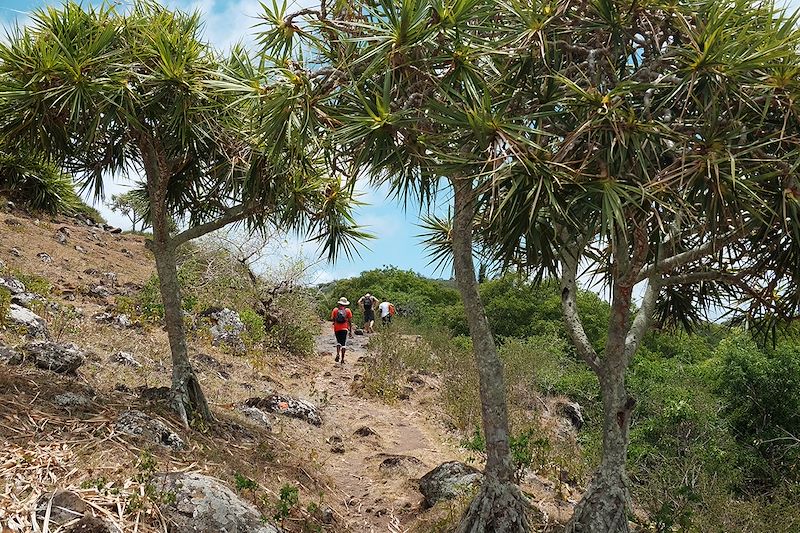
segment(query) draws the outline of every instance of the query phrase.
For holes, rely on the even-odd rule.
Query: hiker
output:
[[[387,301],[382,301],[379,306],[380,313],[383,326],[389,326],[393,317],[395,313],[395,308],[393,304]]]
[[[346,347],[348,336],[352,337],[352,312],[348,307],[350,304],[346,297],[341,297],[337,303],[337,307],[332,310],[331,319],[333,322],[333,328],[337,343],[337,352],[335,360],[336,363],[340,362],[344,363],[345,357]]]
[[[362,307],[364,314],[364,324],[363,329],[365,333],[374,333],[373,327],[375,318],[374,309],[377,305],[378,300],[369,293],[367,293],[357,301],[358,305]]]

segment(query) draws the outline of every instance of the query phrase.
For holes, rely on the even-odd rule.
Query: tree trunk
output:
[[[205,422],[213,420],[208,404],[189,360],[185,332],[174,250],[167,239],[166,243],[162,239],[167,230],[163,228],[157,229],[154,223],[154,233],[160,235],[155,238],[153,247],[160,286],[160,291],[164,308],[164,318],[172,356],[172,389],[174,406],[185,426],[189,427],[189,421],[198,417]]]
[[[213,417],[188,357],[180,293],[177,272],[174,244],[169,234],[166,194],[169,178],[169,173],[163,154],[159,155],[155,141],[146,134],[142,134],[139,140],[139,145],[146,177],[151,209],[153,240],[152,250],[154,254],[164,310],[164,316],[172,357],[172,383],[173,405],[185,426],[189,427],[189,421],[199,419],[205,422],[213,421]]]
[[[627,513],[631,503],[628,488],[626,465],[630,417],[635,401],[627,395],[624,382],[624,375],[612,371],[600,379],[603,401],[604,418],[603,423],[603,450],[601,462],[566,528],[566,533],[616,533],[629,531]],[[610,370],[604,365],[603,372]]]
[[[626,465],[630,416],[636,401],[627,394],[625,383],[628,356],[626,347],[632,292],[632,284],[614,282],[608,338],[599,368],[595,369],[599,379],[603,404],[603,449],[601,462],[567,526],[566,533],[628,533],[627,511],[630,506]]]
[[[472,181],[468,178],[452,179],[454,194],[454,217],[452,233],[455,278],[464,304],[479,375],[483,426],[486,444],[487,461],[482,486],[462,518],[458,529],[458,533],[476,533],[490,531],[500,533],[529,531],[528,513],[531,505],[513,481],[514,469],[510,452],[503,365],[498,355],[483,304],[479,294],[472,256],[472,229],[475,212],[472,195]]]

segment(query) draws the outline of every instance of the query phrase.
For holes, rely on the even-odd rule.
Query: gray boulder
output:
[[[7,317],[10,321],[19,326],[26,328],[29,336],[35,338],[45,339],[49,337],[47,325],[44,319],[30,310],[17,304],[10,304]]]
[[[0,288],[5,288],[13,295],[24,293],[26,289],[25,285],[17,279],[12,277],[0,277]]]
[[[582,414],[582,408],[579,403],[566,400],[561,400],[556,403],[556,409],[559,415],[567,419],[571,425],[576,430],[580,430],[584,423],[584,418]]]
[[[31,360],[40,368],[53,371],[59,373],[74,373],[84,362],[86,358],[85,352],[78,348],[75,344],[69,343],[65,344],[48,341],[37,341],[26,344],[23,349],[28,359]]]
[[[255,407],[273,413],[296,418],[303,420],[313,425],[318,426],[322,426],[322,419],[317,407],[305,400],[300,399],[284,395],[273,394],[263,398],[256,397],[250,398],[244,402],[244,406]]]
[[[22,357],[20,353],[16,350],[10,347],[4,345],[0,345],[0,363],[11,365],[16,365],[22,363]]]
[[[35,301],[44,302],[44,298],[34,293],[28,292],[23,292],[16,294],[12,295],[11,302],[18,305],[23,307],[30,308],[31,304]]]
[[[234,349],[234,353],[245,353],[246,349],[243,341],[241,337],[245,330],[245,326],[238,313],[227,308],[211,313],[210,317],[214,322],[210,329],[212,340],[212,344],[216,346],[222,345],[226,345]]]
[[[149,441],[176,450],[184,449],[185,445],[181,438],[164,423],[138,410],[132,409],[121,414],[116,421],[115,428],[119,431],[129,435],[141,437]]]
[[[249,419],[251,419],[259,425],[269,430],[272,430],[272,423],[269,417],[265,412],[258,408],[245,405],[241,405],[236,408]]]
[[[171,503],[160,506],[160,510],[171,525],[173,531],[183,533],[279,533],[278,529],[264,522],[262,515],[253,505],[241,498],[219,480],[197,473],[166,473],[156,475],[153,482],[157,490],[176,497],[168,499]]]
[[[472,490],[480,484],[483,478],[483,473],[467,464],[456,461],[451,461],[443,463],[426,474],[420,480],[420,492],[424,495],[426,507],[431,507],[441,501],[453,499]]]

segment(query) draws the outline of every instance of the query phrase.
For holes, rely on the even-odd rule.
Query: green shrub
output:
[[[33,274],[28,274],[17,270],[13,272],[13,276],[24,284],[27,291],[38,295],[46,299],[50,294],[52,290],[52,285],[46,278]]]
[[[11,295],[10,291],[4,288],[0,287],[0,326],[4,327],[6,325],[8,313],[9,313],[11,302]]]
[[[266,342],[270,346],[281,349],[300,356],[309,356],[315,354],[315,339],[319,331],[319,323],[315,311],[315,301],[304,291],[299,290],[290,293],[279,295],[273,302],[272,312],[278,322],[268,330]]]
[[[244,341],[250,347],[262,341],[265,337],[264,319],[253,310],[248,308],[239,311],[240,318],[245,327]]]

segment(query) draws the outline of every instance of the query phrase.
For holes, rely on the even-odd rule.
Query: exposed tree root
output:
[[[483,481],[480,489],[463,516],[456,533],[483,533],[487,532],[502,533],[527,533],[532,525],[528,515],[535,510],[516,484],[508,482],[502,482],[488,478]]]
[[[172,389],[173,399],[173,406],[180,418],[186,428],[190,427],[190,420],[199,419],[206,423],[212,422],[214,419],[193,369],[189,368],[183,368],[179,375],[173,376],[173,385]]]

